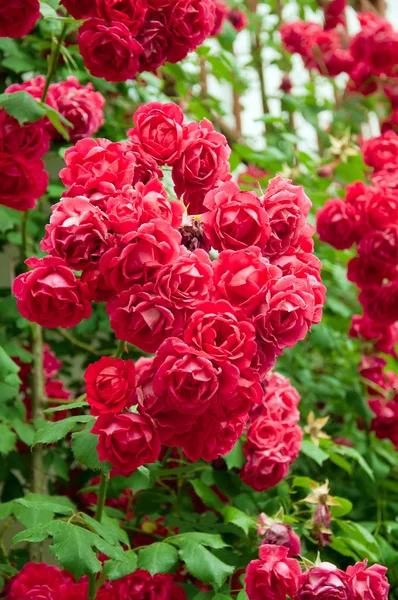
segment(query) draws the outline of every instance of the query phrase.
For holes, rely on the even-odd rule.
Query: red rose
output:
[[[104,276],[105,282],[109,288],[113,288],[117,292],[126,290],[136,283],[142,285],[153,279],[164,266],[175,262],[179,254],[181,238],[180,234],[160,218],[142,225],[135,231],[122,236],[118,247],[110,249],[102,257],[99,264],[100,273]]]
[[[254,406],[250,416],[256,418],[259,416],[264,416],[271,420],[293,425],[299,421],[300,417],[298,407],[300,400],[300,396],[296,388],[292,386],[289,379],[280,374],[275,372],[270,375],[267,379],[260,406]]]
[[[306,226],[306,220],[311,207],[311,203],[308,197],[306,196],[302,187],[292,185],[290,180],[277,176],[269,182],[268,187],[262,199],[262,204],[269,217],[269,224],[271,228],[271,233],[263,254],[269,258],[275,258],[286,253],[290,246],[297,248],[297,244]]]
[[[121,293],[120,296],[110,301],[107,307],[107,311],[110,317],[110,324],[118,339],[122,339],[136,346],[145,352],[156,352],[159,346],[166,338],[179,335],[182,333],[183,319],[181,312],[175,309],[172,303],[158,294],[154,288],[154,283],[148,283],[144,286],[135,285],[130,289]]]
[[[136,36],[143,26],[147,9],[146,0],[96,0],[96,15],[100,18],[110,23],[118,23],[123,24],[129,29],[132,36]]]
[[[328,0],[328,1],[324,8],[325,24],[325,29],[335,29],[339,25],[344,25],[346,21],[345,16],[345,12],[347,4],[347,0]]]
[[[381,170],[398,167],[398,136],[395,132],[389,131],[384,134],[375,138],[373,138],[363,143],[362,150],[365,163],[376,170]]]
[[[280,349],[293,346],[305,338],[313,322],[315,301],[307,282],[292,275],[289,275],[271,283],[264,302],[256,311],[254,315],[254,320],[260,339]]]
[[[157,273],[156,284],[156,289],[161,296],[172,303],[175,308],[181,310],[192,310],[203,302],[208,301],[213,290],[213,273],[212,264],[210,259],[208,253],[200,249],[190,252],[181,246],[179,255],[171,261]]]
[[[72,583],[72,577],[61,571],[56,567],[48,565],[44,563],[27,563],[12,580],[9,592],[7,598],[10,600],[57,600],[60,586],[65,583]]]
[[[144,150],[150,155],[160,164],[173,165],[175,161],[179,158],[184,134],[184,115],[180,108],[175,103],[165,103],[153,102],[142,106],[134,113],[134,121],[135,127],[128,132],[129,136],[138,139]]]
[[[135,156],[130,152],[127,144],[122,142],[111,142],[106,139],[98,139],[84,139],[79,141],[72,147],[67,150],[64,157],[66,168],[61,170],[60,177],[63,184],[67,187],[74,185],[84,186],[92,192],[100,188],[102,183],[109,192],[122,189],[124,185],[132,183],[135,167]]]
[[[91,0],[61,0],[61,3],[72,16],[76,19],[84,19],[95,15],[96,3]]]
[[[348,578],[346,574],[330,563],[324,562],[316,566],[311,568],[301,575],[299,579],[299,585],[296,600],[312,600],[315,598],[318,600],[330,600],[330,598],[337,600],[351,600],[351,592],[348,583]]]
[[[102,357],[101,359],[87,367],[84,377],[86,384],[87,401],[91,408],[91,414],[98,415],[113,413],[119,413],[133,404],[133,396],[136,387],[135,382],[135,367],[133,361],[125,361],[119,358],[114,358]]]
[[[213,0],[176,0],[168,17],[168,26],[171,42],[167,60],[172,63],[176,63],[184,59],[190,51],[195,50],[210,35],[213,28],[215,19],[215,6]]]
[[[388,595],[390,587],[386,576],[387,568],[377,564],[367,568],[367,559],[362,562],[357,563],[353,566],[348,566],[346,572],[349,578],[349,584],[353,593],[352,600],[388,600]]]
[[[120,22],[113,22],[109,24],[103,20],[94,18],[85,21],[79,30],[78,42],[80,51],[86,67],[92,75],[103,78],[111,82],[123,82],[134,78],[139,68],[139,58],[143,51],[141,44],[133,37],[126,25]]]
[[[84,196],[74,198],[64,198],[52,207],[52,214],[49,224],[45,226],[46,234],[40,244],[40,249],[56,257],[62,258],[69,267],[75,270],[80,270],[97,264],[102,256],[109,248],[111,240],[107,230],[107,225],[102,211],[93,205]]]
[[[155,462],[160,454],[160,445],[159,436],[152,421],[148,416],[132,413],[126,413],[117,415],[103,414],[98,417],[91,433],[99,435],[97,447],[100,462],[106,461],[110,462],[116,474],[127,476],[145,464]]]
[[[160,168],[158,168],[156,161],[147,153],[143,149],[141,145],[135,140],[130,139],[126,145],[129,152],[131,152],[135,159],[136,163],[136,167],[132,184],[134,186],[139,183],[146,184],[151,180],[156,178],[160,179],[163,178],[163,173]]]
[[[228,14],[228,19],[231,23],[235,30],[239,32],[243,30],[247,26],[248,22],[247,15],[243,11],[236,8],[232,8]]]
[[[208,193],[203,203],[208,210],[202,217],[204,232],[209,244],[216,250],[238,250],[257,245],[263,251],[271,234],[267,212],[263,209],[260,201],[254,192],[246,191],[240,191],[239,187],[233,182],[226,182]]]
[[[200,305],[190,318],[184,332],[184,341],[189,345],[205,352],[218,361],[229,361],[237,366],[239,370],[243,371],[248,368],[257,350],[257,345],[255,341],[256,332],[252,324],[225,300],[220,300],[216,302],[206,302]]]
[[[0,38],[18,38],[26,36],[31,30],[33,28],[40,17],[40,5],[39,0],[11,0],[11,2],[6,3],[1,3],[0,8]]]
[[[100,272],[97,265],[84,270],[81,276],[81,281],[86,284],[90,300],[98,303],[107,302],[115,296],[115,290],[108,287],[104,279],[104,277]]]
[[[259,248],[251,247],[244,250],[222,252],[213,264],[215,289],[215,299],[224,298],[234,307],[242,309],[248,317],[258,308],[263,301],[272,282],[280,278],[282,273],[278,267],[271,265],[267,259],[262,257]]]
[[[213,28],[211,32],[211,36],[215,36],[219,35],[222,31],[225,19],[227,19],[229,8],[228,10],[228,6],[225,2],[218,0],[213,0],[215,7],[215,15],[214,24]]]
[[[151,8],[149,5],[145,20],[145,24],[136,38],[143,48],[143,52],[140,56],[139,63],[139,71],[157,72],[155,70],[166,62],[169,53],[170,41],[170,37],[166,21],[166,10],[163,14],[158,8]]]
[[[213,125],[205,119],[198,123],[191,123],[186,128],[185,140],[182,145],[182,153],[179,159],[174,163],[172,175],[177,195],[181,197],[188,191],[192,193],[211,189],[218,179],[224,181],[230,178],[229,171],[230,167],[228,161],[231,152],[226,139],[223,135],[215,131]]]
[[[149,600],[170,600],[173,586],[173,576],[169,574],[156,574],[152,576],[149,572],[141,569],[138,569],[130,575],[126,576],[112,584],[115,588],[115,597],[119,600],[143,600],[144,598]]]
[[[373,285],[365,287],[361,292],[359,296],[359,301],[363,304],[365,313],[370,318],[382,324],[392,325],[395,321],[398,321],[398,280],[381,286]]]
[[[371,428],[379,439],[389,439],[394,444],[395,448],[398,448],[398,403],[396,398],[387,402],[384,398],[375,398],[369,400],[369,405],[375,416],[372,421]]]
[[[37,159],[42,157],[48,151],[50,139],[42,120],[32,123],[27,123],[20,125],[17,120],[7,114],[4,110],[0,110],[0,153],[14,154],[19,153],[28,159]]]
[[[386,277],[396,275],[396,271],[398,264],[398,225],[392,225],[384,230],[370,232],[361,239],[357,248],[359,256],[372,264],[375,268],[380,270]]]
[[[385,229],[393,225],[398,225],[398,198],[395,190],[386,189],[379,188],[369,199],[367,205],[367,211],[366,216],[368,228],[373,229]]]
[[[348,262],[347,267],[347,279],[356,284],[360,289],[371,284],[376,284],[381,285],[385,275],[365,257],[355,257]]]
[[[379,78],[373,74],[369,64],[363,61],[358,61],[349,73],[350,79],[347,86],[347,90],[351,92],[357,92],[364,96],[368,96],[377,92],[379,85]]]
[[[259,551],[260,559],[251,561],[247,567],[245,576],[246,590],[249,600],[261,600],[264,598],[271,600],[285,600],[286,596],[293,598],[297,589],[297,581],[301,573],[301,568],[299,562],[292,558],[288,558],[288,549],[282,546],[266,545],[261,545]]]
[[[95,135],[104,122],[104,115],[103,111],[105,103],[105,99],[101,93],[95,91],[91,83],[83,87],[74,76],[69,76],[65,82],[50,84],[50,90],[57,104],[57,109],[72,125],[68,130],[72,142]]]
[[[366,340],[371,340],[375,341],[375,348],[381,352],[388,354],[396,358],[395,346],[398,341],[398,325],[387,326],[377,321],[374,321],[367,316],[353,315],[349,335],[355,338],[360,337]]]
[[[327,201],[323,207],[317,213],[317,230],[320,240],[340,250],[344,250],[350,247],[357,241],[358,237],[356,213],[352,206],[340,198],[335,198]]]
[[[21,211],[25,211],[34,207],[36,201],[44,194],[47,189],[48,183],[48,175],[44,168],[43,162],[39,159],[29,159],[19,153],[11,154],[4,152],[0,152],[0,205],[4,205]]]
[[[46,328],[54,328],[58,327],[69,328],[74,327],[84,319],[90,317],[92,308],[89,301],[86,286],[77,279],[71,269],[66,266],[62,259],[51,257],[46,257],[42,259],[30,258],[25,262],[32,270],[19,276],[14,280],[13,292],[17,299],[17,307],[23,317]]]

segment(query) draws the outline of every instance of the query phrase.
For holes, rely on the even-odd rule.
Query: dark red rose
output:
[[[234,307],[242,309],[248,317],[261,305],[272,282],[278,280],[282,275],[282,271],[277,267],[270,264],[269,260],[261,256],[261,251],[256,247],[251,247],[244,250],[221,252],[217,260],[213,263],[215,290],[215,299],[225,298]]]
[[[341,199],[337,198],[328,200],[322,209],[317,212],[317,231],[321,241],[325,242],[340,250],[350,248],[358,238],[356,213],[352,205]]]
[[[145,152],[151,156],[160,164],[173,165],[175,161],[179,158],[184,134],[184,115],[179,106],[174,103],[165,103],[153,102],[142,106],[134,113],[134,121],[135,127],[128,132],[129,136],[138,139]]]
[[[234,28],[239,32],[245,28],[248,24],[248,20],[247,16],[243,11],[236,8],[232,8],[228,14],[228,19],[231,23]]]
[[[136,387],[135,382],[136,377],[135,371],[134,361],[126,361],[119,358],[102,357],[101,359],[87,367],[84,377],[86,384],[86,399],[91,408],[91,414],[98,415],[112,413],[116,414],[122,412],[125,408],[129,408],[133,403],[133,396]]]
[[[348,582],[348,578],[346,574],[330,563],[324,562],[308,570],[299,577],[299,584],[297,594],[295,597],[298,600],[312,600],[317,597],[317,600],[328,600],[332,598],[336,600],[351,600],[351,592]]]
[[[96,2],[92,0],[61,0],[61,3],[67,10],[75,19],[82,19],[94,16],[96,8]]]
[[[325,25],[324,24],[325,29],[333,29],[340,25],[345,25],[346,21],[345,15],[345,11],[347,6],[347,0],[328,0],[324,7]]]
[[[352,600],[365,600],[373,598],[379,600],[388,600],[388,597],[390,585],[386,576],[387,568],[378,564],[373,565],[366,569],[368,561],[364,560],[365,561],[357,563],[353,566],[348,566],[346,572],[349,578],[349,584],[353,593]]]
[[[126,413],[118,415],[103,414],[98,417],[91,433],[99,435],[97,449],[100,462],[109,461],[115,473],[126,476],[132,473],[145,464],[155,462],[160,454],[160,441],[154,423],[148,416],[134,413]]]
[[[184,59],[190,51],[195,50],[211,33],[214,27],[215,15],[215,6],[213,0],[176,0],[168,17],[168,28],[171,41],[168,56],[168,61],[174,63],[178,62]]]
[[[57,204],[53,205],[50,223],[45,227],[46,233],[40,244],[40,249],[53,256],[62,258],[69,267],[75,270],[80,270],[96,265],[104,253],[109,249],[111,242],[104,213],[99,209],[91,204],[84,196],[74,198],[64,198]]]
[[[50,91],[56,102],[58,111],[73,125],[68,128],[71,142],[74,142],[80,139],[95,135],[104,122],[104,115],[103,111],[105,103],[105,99],[101,93],[95,91],[93,86],[90,82],[86,86],[82,86],[78,80],[73,76],[69,76],[66,81],[55,83],[50,85]],[[55,131],[53,137],[60,137]]]
[[[85,284],[79,281],[71,270],[66,265],[62,259],[51,257],[46,257],[42,259],[31,258],[25,262],[32,270],[18,276],[14,281],[13,292],[17,299],[17,307],[23,317],[44,327],[49,328],[61,327],[66,328],[74,327],[84,319],[90,317],[92,309]]]
[[[98,303],[107,302],[115,296],[115,290],[108,287],[104,279],[97,266],[93,266],[83,271],[81,277],[81,281],[86,284],[90,300]]]
[[[257,521],[257,535],[262,536],[261,545],[271,545],[282,546],[288,549],[288,557],[291,558],[301,554],[301,549],[300,538],[292,529],[290,525],[270,519],[263,513],[261,513]]]
[[[153,179],[163,179],[163,173],[160,168],[159,169],[154,158],[144,151],[141,145],[135,140],[130,139],[127,145],[127,147],[134,157],[136,162],[136,166],[132,183],[135,187],[138,183],[146,184]]]
[[[110,301],[107,307],[107,311],[110,317],[110,324],[118,339],[122,339],[136,346],[145,352],[156,352],[159,346],[166,338],[180,335],[183,327],[183,317],[180,310],[176,310],[172,303],[157,293],[153,283],[148,283],[144,286],[135,285],[128,290],[123,292],[117,297]]]
[[[143,52],[140,56],[139,61],[139,68],[140,72],[145,71],[156,72],[156,69],[162,65],[167,61],[171,41],[166,21],[167,10],[163,13],[157,8],[151,8],[149,5],[145,20],[145,25],[137,36],[137,40],[143,48]]]
[[[10,600],[57,600],[60,587],[64,584],[71,584],[73,580],[71,576],[61,571],[56,567],[48,565],[44,563],[33,563],[31,562],[24,565],[17,575],[13,577],[7,598]]]
[[[48,183],[48,175],[44,168],[43,162],[39,159],[29,159],[20,153],[11,154],[4,152],[0,152],[0,205],[4,205],[21,211],[25,211],[34,207],[37,200],[44,194],[47,189]]]
[[[147,4],[146,0],[95,0],[96,6],[96,15],[101,19],[103,19],[109,23],[114,23],[114,22],[123,24],[129,29],[132,36],[136,36],[143,26],[147,9]]]
[[[392,324],[398,320],[398,280],[385,285],[379,286],[374,285],[368,286],[362,290],[359,296],[359,301],[363,304],[365,313],[368,316],[372,319],[381,323],[388,324]]]
[[[363,61],[358,61],[354,66],[350,72],[350,80],[347,87],[348,91],[353,92],[357,92],[364,96],[368,96],[375,93],[378,89],[379,78],[375,75],[373,73],[368,63]]]
[[[294,597],[297,589],[297,582],[301,572],[300,562],[292,558],[288,558],[288,549],[282,546],[266,545],[261,545],[259,551],[260,559],[251,561],[247,567],[245,576],[246,590],[249,600],[262,600],[266,598],[270,600],[285,600],[287,595],[292,598]]]
[[[201,218],[205,236],[210,246],[217,250],[238,250],[257,245],[263,251],[271,234],[268,215],[262,206],[260,201],[254,192],[246,191],[240,191],[239,187],[233,182],[226,182],[207,194],[204,201],[204,205],[209,210]]]
[[[33,28],[40,17],[40,5],[39,0],[11,0],[11,2],[0,4],[0,38],[18,38],[26,36]]]
[[[170,574],[158,574],[151,576],[149,572],[138,568],[135,572],[113,583],[115,590],[115,594],[114,598],[121,600],[170,600],[173,586],[173,576]]]
[[[45,128],[43,120],[32,123],[27,123],[20,125],[17,120],[7,114],[4,110],[0,110],[0,153],[16,154],[19,153],[28,159],[39,159],[48,151],[50,139],[49,135]]]
[[[213,289],[213,274],[212,263],[207,252],[200,249],[190,252],[181,246],[179,255],[171,261],[158,272],[156,280],[156,288],[158,292],[162,297],[171,302],[174,307],[179,310],[192,310],[202,303],[210,299],[210,295]]]
[[[102,19],[88,19],[80,28],[78,37],[79,49],[86,67],[92,75],[103,78],[111,82],[123,82],[134,78],[139,68],[139,58],[143,51],[141,44],[133,37],[126,25],[120,22],[113,22],[109,24]]]
[[[83,186],[76,195],[88,195],[85,191],[89,191],[91,195],[96,191],[111,194],[128,184],[132,184],[135,173],[136,158],[126,143],[120,142],[113,143],[106,139],[84,139],[79,141],[72,147],[67,150],[64,156],[66,167],[60,171],[61,182],[67,187],[75,186]],[[92,199],[90,196],[90,202],[95,203]]]
[[[347,267],[347,279],[355,284],[360,288],[375,284],[381,285],[383,281],[384,277],[382,272],[364,257],[355,257],[348,262]]]
[[[363,237],[360,241],[357,249],[359,256],[372,265],[375,269],[379,269],[382,274],[386,277],[393,277],[397,275],[398,257],[398,225],[393,225],[381,231],[377,231],[370,232]]]
[[[292,185],[290,180],[277,176],[269,182],[267,189],[262,199],[262,203],[265,210],[268,214],[271,231],[267,244],[264,251],[265,256],[272,259],[284,254],[291,246],[297,249],[297,244],[306,226],[306,220],[312,204],[301,186],[296,186]]]
[[[352,337],[360,337],[366,340],[375,342],[375,348],[381,352],[388,354],[396,358],[395,346],[398,341],[398,326],[396,325],[387,326],[377,321],[374,321],[366,315],[353,315],[349,335]]]
[[[121,239],[118,247],[112,248],[102,256],[99,265],[100,272],[104,277],[106,285],[118,292],[128,289],[136,283],[143,285],[157,276],[164,265],[174,264],[180,252],[181,235],[161,219],[156,219],[151,222],[143,224],[135,231],[124,235]]]
[[[205,352],[218,361],[229,361],[234,364],[242,371],[248,368],[257,350],[257,345],[255,341],[256,332],[252,324],[225,300],[220,300],[216,302],[206,302],[199,305],[189,320],[184,332],[184,341],[189,345]]]
[[[396,398],[389,401],[378,397],[369,399],[369,406],[375,415],[371,424],[371,428],[379,439],[389,439],[394,445],[398,449],[398,403]]]

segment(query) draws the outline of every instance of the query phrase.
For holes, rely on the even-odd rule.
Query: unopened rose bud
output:
[[[291,91],[293,86],[290,78],[289,75],[285,74],[282,79],[279,89],[286,94],[290,94]]]

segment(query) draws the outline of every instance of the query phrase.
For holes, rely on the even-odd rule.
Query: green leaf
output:
[[[157,573],[167,573],[173,570],[176,566],[178,562],[178,553],[176,549],[168,543],[156,542],[139,551],[138,558],[138,568],[149,571],[153,575]]]
[[[356,449],[347,446],[339,445],[333,445],[333,451],[344,456],[347,456],[355,460],[362,469],[369,477],[373,482],[375,479],[374,474],[372,470],[368,464],[364,459],[360,453]]]
[[[195,479],[190,481],[196,493],[206,506],[220,512],[225,508],[225,504],[210,487],[205,484],[199,479]]]
[[[32,528],[38,526],[43,526],[52,521],[53,521],[54,515],[52,511],[44,509],[37,509],[33,510],[17,503],[16,502],[14,509],[14,514],[17,520],[21,523],[27,528]]]
[[[244,531],[247,536],[250,529],[256,528],[256,523],[255,519],[249,516],[242,511],[236,508],[231,506],[226,506],[222,511],[222,515],[224,519],[225,523],[232,523]]]
[[[137,555],[133,550],[129,550],[123,553],[123,560],[115,561],[117,560],[109,560],[104,563],[104,573],[109,581],[113,581],[117,580],[134,572],[137,568]]]
[[[18,499],[14,502],[32,510],[47,510],[53,513],[71,516],[76,509],[75,505],[65,496],[52,496],[31,493],[24,497]]]
[[[98,441],[98,436],[91,433],[91,432],[95,419],[91,417],[83,431],[72,434],[72,449],[75,459],[89,469],[101,471],[109,471],[111,467],[108,462],[100,462],[98,456],[97,448],[96,448]]]
[[[33,442],[35,432],[33,426],[20,420],[14,419],[12,423],[13,428],[17,434],[19,439],[23,441],[26,445],[31,446]]]
[[[241,440],[239,439],[230,453],[224,456],[227,465],[229,470],[234,468],[241,469],[245,463],[245,460],[243,452],[243,445]]]
[[[17,119],[20,125],[22,125],[27,122],[35,122],[45,116],[46,112],[44,108],[40,106],[38,101],[32,97],[29,93],[23,91],[19,91],[9,94],[0,94],[0,106],[10,115]]]
[[[77,579],[86,574],[97,574],[101,569],[102,565],[92,547],[97,547],[98,536],[87,530],[69,523],[59,521],[53,523],[52,533],[53,539],[53,543],[50,547],[50,551],[60,562],[65,569],[73,574]]]
[[[51,414],[62,411],[75,409],[76,408],[87,408],[87,403],[82,401],[83,402],[75,402],[67,403],[57,406],[45,409],[44,412],[47,414]],[[94,418],[93,421],[94,423]]]
[[[8,426],[0,422],[0,453],[6,455],[10,453],[14,449],[17,439],[16,434],[10,430]]]
[[[334,499],[335,500],[339,502],[339,506],[331,506],[330,509],[332,516],[335,518],[343,516],[347,514],[352,510],[353,506],[352,502],[348,499],[335,496]]]
[[[336,522],[348,537],[344,539],[347,545],[354,549],[361,559],[369,558],[373,562],[378,562],[380,559],[380,549],[376,540],[372,534],[364,527],[358,523],[347,521],[337,520]]]
[[[6,502],[0,503],[0,520],[2,520],[8,517],[12,514],[13,514],[14,505],[14,501],[8,501],[10,502]]]
[[[56,422],[49,421],[41,423],[39,428],[34,437],[34,444],[40,443],[49,444],[54,443],[66,437],[67,434],[74,428],[76,424],[83,423],[87,423],[92,417],[85,415],[78,415],[80,416],[75,416]]]
[[[310,440],[303,440],[301,447],[301,452],[313,460],[319,465],[322,466],[325,461],[329,458],[329,455],[318,447]]]
[[[223,585],[229,575],[233,573],[235,568],[223,562],[203,546],[192,541],[186,541],[181,547],[179,552],[181,560],[184,562],[189,572],[198,579],[214,586],[217,590]]]
[[[66,119],[66,118],[53,108],[48,105],[44,103],[40,102],[40,106],[44,109],[45,115],[49,120],[58,133],[67,141],[69,141],[70,137],[68,132],[65,126],[69,127],[73,127],[73,124]]]
[[[168,538],[168,542],[181,546],[186,543],[190,542],[203,545],[215,549],[220,549],[224,548],[229,545],[225,543],[220,535],[216,534],[205,533],[199,532],[189,532],[187,533],[182,533]]]

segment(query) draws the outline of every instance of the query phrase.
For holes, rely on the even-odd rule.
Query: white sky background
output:
[[[263,124],[257,120],[262,116],[261,99],[257,73],[252,68],[247,68],[245,74],[249,82],[249,90],[241,99],[243,108],[242,115],[242,130],[250,146],[260,150],[263,146]],[[273,57],[273,50],[265,48],[263,54],[265,78],[268,96],[277,96],[282,74],[276,66],[267,64]],[[300,115],[296,114],[296,131],[301,141],[299,145],[302,150],[310,153],[316,149],[316,135],[314,130]],[[304,67],[300,57],[296,55],[292,58],[294,66],[291,76],[293,87],[292,93],[300,94],[303,90],[303,85],[308,82],[308,73]],[[235,50],[237,59],[243,70],[250,59],[250,39],[247,31],[242,31],[237,38]],[[230,89],[228,85],[219,84],[214,78],[210,76],[209,91],[213,95],[224,100],[227,114],[232,115],[232,102]],[[398,0],[388,0],[387,17],[398,31]],[[333,98],[333,90],[326,80],[317,83],[317,92],[321,98]],[[290,4],[284,8],[284,20],[290,21],[299,17],[294,5]],[[358,27],[355,10],[349,9],[348,20],[350,32],[354,32]],[[370,115],[369,136],[379,134],[377,117]],[[271,113],[277,117],[280,113],[280,100],[270,98],[269,103]],[[330,120],[331,114],[320,114],[321,124],[326,126]],[[306,20],[315,20],[316,16],[310,9]],[[267,6],[261,5],[266,15]],[[234,126],[233,117],[230,117],[230,124]],[[342,75],[342,86],[343,88],[345,75]],[[264,18],[275,19],[272,15]]]

